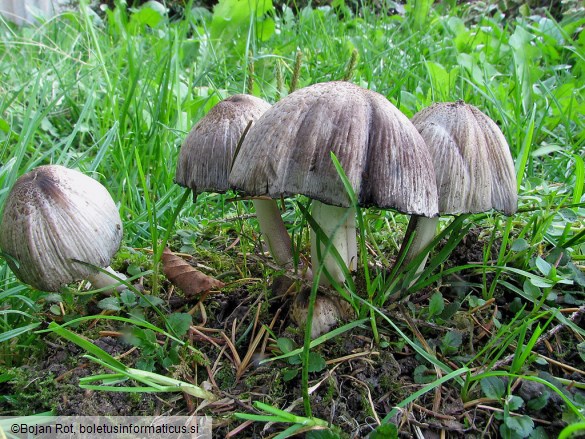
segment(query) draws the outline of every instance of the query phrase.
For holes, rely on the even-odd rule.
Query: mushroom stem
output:
[[[346,208],[328,205],[315,200],[313,200],[313,206],[311,214],[326,236],[331,240],[332,244],[337,250],[346,266],[350,272],[355,271],[357,260],[357,247],[355,213],[355,208]],[[319,258],[317,250],[317,237],[314,231],[311,229],[311,255],[313,270],[321,264],[323,264],[333,279],[338,282],[345,283],[345,276],[344,271],[330,252],[324,255],[322,262]],[[326,276],[322,275],[320,279],[321,285],[329,286],[330,284]],[[325,244],[321,242],[321,253],[325,252]],[[347,217],[343,220],[345,214]]]
[[[254,199],[253,202],[255,208],[260,229],[271,254],[277,264],[284,268],[292,268],[293,264],[293,256],[291,239],[283,222],[279,208],[275,200],[261,199]]]
[[[406,233],[398,254],[398,260],[405,250],[406,251],[405,247],[413,234],[415,235],[410,246],[407,251],[403,261],[403,263],[407,265],[423,251],[435,237],[438,223],[440,217],[434,217],[430,218],[416,215],[412,215],[410,218]],[[418,279],[418,274],[422,272],[426,264],[428,253],[421,262],[416,272],[417,276],[414,278],[413,283]]]
[[[102,271],[98,271],[88,276],[88,280],[95,289],[105,289],[104,292],[112,292],[115,288],[119,291],[123,290],[126,286],[118,281],[118,279],[126,280],[127,278],[124,274],[117,272],[109,266],[105,268],[106,273]]]

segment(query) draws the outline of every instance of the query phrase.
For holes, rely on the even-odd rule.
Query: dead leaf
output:
[[[162,255],[163,270],[165,275],[171,283],[183,291],[186,296],[190,297],[201,294],[212,289],[222,288],[225,284],[215,278],[208,276],[194,268],[180,257],[174,254],[166,247]]]

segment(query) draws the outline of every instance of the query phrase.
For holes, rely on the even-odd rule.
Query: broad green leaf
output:
[[[166,9],[163,5],[158,2],[154,1],[148,1],[141,6],[136,12],[132,14],[131,19],[131,25],[146,25],[153,28],[157,26],[164,18],[166,14]]]
[[[534,421],[529,417],[525,415],[520,416],[510,416],[506,417],[504,421],[507,427],[522,437],[528,437],[532,432],[534,428]]]
[[[427,69],[435,95],[435,99],[443,101],[449,100],[452,94],[451,92],[454,88],[459,75],[459,67],[456,67],[448,72],[442,65],[431,61],[426,62]]]
[[[309,354],[309,358],[308,371],[311,372],[319,372],[325,369],[326,368],[326,364],[325,360],[322,355],[317,352],[311,351]]]
[[[549,393],[545,391],[541,396],[532,399],[526,403],[527,408],[533,411],[537,411],[541,410],[547,405],[549,397]]]
[[[462,343],[462,332],[455,330],[451,330],[446,333],[443,337],[441,341],[440,348],[444,355],[448,355],[456,352]]]
[[[415,368],[414,373],[414,382],[417,384],[427,384],[432,382],[436,380],[436,374],[430,369],[424,365],[420,365]]]
[[[547,276],[551,273],[551,265],[539,256],[535,259],[535,264],[538,269],[542,274],[542,275]]]
[[[180,337],[186,334],[190,327],[192,323],[192,315],[185,313],[172,313],[167,319],[167,323],[169,331],[174,332],[176,336]]]
[[[165,302],[160,298],[160,297],[148,295],[141,295],[140,299],[139,300],[139,306],[146,308],[149,307],[155,307]]]
[[[571,223],[575,221],[579,218],[577,214],[571,209],[565,208],[561,208],[558,212],[562,219],[568,222],[569,223]]]
[[[506,402],[508,406],[511,411],[516,411],[521,408],[524,404],[524,400],[520,397],[515,395],[511,395],[507,400]]]
[[[272,0],[220,0],[213,10],[213,16],[210,27],[211,38],[214,40],[221,40],[226,42],[233,39],[238,39],[238,44],[243,47],[243,43],[245,43],[246,35],[250,25],[254,25],[262,41],[264,41],[270,37],[274,31],[274,23],[271,18],[264,18],[267,13],[273,10]]]
[[[526,240],[522,238],[521,238],[514,240],[510,248],[513,251],[518,252],[526,250],[531,247],[530,246]]]
[[[506,390],[504,382],[498,377],[492,376],[480,379],[480,385],[485,396],[489,398],[498,400],[502,398],[505,394]]]
[[[118,298],[113,296],[111,297],[107,297],[99,301],[97,305],[100,309],[112,311],[119,311],[121,308],[120,302]]]
[[[451,319],[461,307],[461,303],[460,302],[456,300],[445,305],[443,310],[440,314],[440,317],[445,320]]]
[[[389,424],[383,424],[379,426],[369,435],[369,439],[398,439],[398,430],[395,424],[387,423]]]
[[[283,337],[279,337],[277,341],[277,345],[283,354],[290,352],[294,349],[294,344],[292,340],[288,338]]]
[[[120,294],[120,299],[124,305],[129,306],[135,305],[137,302],[136,298],[136,294],[130,290],[126,289],[127,290],[123,290]]]
[[[530,436],[530,439],[549,439],[549,436],[546,431],[544,427],[540,426],[537,426],[532,432]]]
[[[144,329],[135,327],[131,329],[129,333],[125,335],[126,340],[131,344],[141,349],[143,354],[150,355],[156,352],[159,348],[155,332],[149,329]]]
[[[283,379],[286,383],[287,382],[293,379],[298,375],[299,371],[300,370],[296,368],[294,369],[283,369]]]
[[[556,153],[563,150],[562,146],[556,145],[545,145],[536,149],[531,153],[532,157],[537,157],[544,156],[550,154]]]
[[[542,293],[539,287],[535,285],[534,284],[531,279],[526,279],[523,283],[523,291],[530,297],[535,300],[541,297]]]
[[[431,297],[429,304],[429,312],[430,316],[438,315],[441,314],[444,309],[445,303],[444,305],[444,300],[442,294],[439,292],[435,292]]]

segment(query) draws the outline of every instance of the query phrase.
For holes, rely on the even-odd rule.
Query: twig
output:
[[[251,425],[254,421],[248,420],[247,420],[234,429],[230,431],[226,434],[226,439],[228,439],[234,437],[242,431]]]
[[[241,362],[237,369],[236,374],[236,380],[239,380],[245,372],[254,354],[257,347],[260,343],[264,337],[266,333],[266,326],[261,326],[256,337],[252,340],[244,358]]]
[[[470,314],[473,314],[479,311],[488,307],[493,303],[495,302],[495,298],[490,298],[484,303],[474,308],[469,311]]]
[[[190,329],[191,333],[190,336],[192,341],[195,337],[196,334],[200,340],[202,340],[206,341],[210,343],[214,346],[219,349],[222,347],[218,344],[223,340],[215,337],[212,337],[208,336],[199,330],[201,329],[196,326],[191,325]]]
[[[479,404],[476,408],[492,411],[503,413],[504,413],[504,409],[483,405]],[[537,422],[546,425],[552,425],[552,422],[548,421],[539,418],[529,417],[535,422]],[[525,415],[519,414],[511,411],[507,413],[512,416],[527,416]]]
[[[435,412],[426,408],[415,403],[413,403],[413,407],[423,412],[432,416],[437,419],[446,420],[456,420],[457,418],[453,416],[449,415],[445,415],[440,413]]]
[[[553,336],[566,326],[565,323],[561,322],[550,329],[545,333],[535,342],[533,347],[535,348]],[[502,367],[512,362],[516,354],[515,353],[509,355],[495,363],[489,368],[494,370]],[[573,322],[579,318],[585,311],[585,304],[576,311],[571,314],[568,318],[569,321]],[[479,370],[480,373],[484,372],[485,368]]]
[[[368,403],[369,401],[371,411],[378,425],[381,425],[381,422],[378,416],[371,396],[371,392],[367,384],[360,380],[350,375],[342,375],[343,378],[348,378],[354,381],[366,389],[367,393]]]
[[[367,356],[374,355],[379,355],[379,352],[365,351],[367,352],[362,352],[356,353],[341,357],[325,361],[327,365],[330,365],[343,362],[345,361]]]
[[[221,335],[224,339],[231,352],[232,352],[234,364],[235,364],[236,368],[240,368],[241,360],[238,353],[236,348],[232,342],[232,340],[223,332],[222,331]]]
[[[548,357],[541,354],[537,354],[539,357],[544,359],[544,360],[557,366],[572,372],[578,373],[584,376],[585,376],[585,371],[578,369],[564,363],[560,362]]]

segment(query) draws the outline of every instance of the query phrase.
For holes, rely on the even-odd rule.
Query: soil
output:
[[[259,413],[252,403],[257,400],[303,416],[300,373],[287,381],[285,374],[301,368],[295,361],[282,360],[265,363],[261,362],[281,354],[275,339],[282,337],[292,340],[295,346],[302,346],[303,333],[291,322],[288,311],[290,299],[278,282],[273,292],[269,287],[274,281],[269,278],[266,283],[239,286],[228,292],[221,292],[208,296],[204,302],[205,316],[194,302],[181,297],[168,284],[167,308],[171,302],[176,312],[194,311],[190,341],[201,353],[200,358],[184,357],[181,363],[165,369],[157,362],[156,371],[198,384],[207,381],[220,400],[206,404],[185,394],[106,392],[80,389],[79,378],[105,372],[100,367],[85,358],[81,349],[60,339],[47,338],[47,349],[42,358],[18,370],[18,377],[0,386],[0,394],[18,393],[21,403],[3,408],[3,414],[31,414],[53,409],[57,415],[108,415],[209,414],[214,419],[214,437],[225,437],[244,422],[233,417],[234,413]],[[367,436],[380,421],[375,415],[389,413],[395,405],[422,387],[420,365],[426,363],[383,321],[379,321],[381,345],[375,345],[370,327],[358,328],[325,342],[313,350],[329,363],[322,371],[310,373],[310,384],[314,389],[311,396],[313,415],[337,426],[342,437],[359,438]],[[412,437],[421,432],[425,438],[440,437],[441,431],[454,438],[500,437],[493,412],[480,403],[464,404],[460,397],[460,390],[447,384],[425,395],[391,419],[400,429],[399,437]],[[470,357],[491,323],[496,309],[490,306],[474,314],[475,321],[451,319],[440,326],[422,318],[416,319],[406,309],[415,309],[427,301],[432,291],[422,291],[387,313],[411,337],[416,329],[435,351],[443,335],[452,328],[460,330],[463,342],[459,355]],[[133,367],[142,355],[114,334],[121,329],[111,323],[101,323],[86,336],[113,356],[121,356],[124,364]],[[536,410],[524,410],[553,438],[562,427],[562,400],[551,391],[544,406]],[[477,250],[477,241],[487,232],[473,229],[453,253],[449,263],[460,264],[483,261],[483,252]],[[284,430],[286,425],[255,422],[242,429],[235,438],[266,438]],[[514,392],[528,402],[548,392],[542,384],[522,380]],[[470,289],[481,279],[463,275],[457,289],[449,285],[440,287],[447,301],[455,300],[462,295],[458,288]],[[548,364],[540,373],[572,379],[570,375]],[[269,327],[274,336],[261,338],[254,348],[252,341],[263,325]],[[238,377],[238,365],[246,362],[248,350],[252,350],[249,364]],[[472,402],[483,396],[477,387],[469,396]],[[550,340],[555,347],[563,341],[557,336]],[[544,345],[539,348],[547,355],[553,355]],[[430,377],[437,378],[433,370],[426,370]]]

